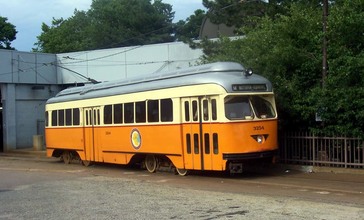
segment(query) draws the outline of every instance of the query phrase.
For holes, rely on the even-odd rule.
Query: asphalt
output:
[[[35,150],[32,148],[25,148],[27,149],[22,149],[12,150],[5,152],[0,152],[0,156],[18,157],[25,157],[42,158],[46,158],[46,151],[44,150]]]
[[[297,171],[305,173],[326,173],[352,175],[359,175],[360,179],[362,176],[364,179],[364,168],[343,168],[324,166],[322,167],[318,166],[296,165],[292,165],[278,163],[270,167],[270,172],[284,172]],[[0,152],[0,156],[8,157],[12,157],[40,159],[49,159],[46,155],[46,150],[34,150],[34,148],[27,148],[25,149],[18,149],[5,152]],[[268,168],[264,167],[261,168],[256,168],[257,170],[262,169],[266,170]]]

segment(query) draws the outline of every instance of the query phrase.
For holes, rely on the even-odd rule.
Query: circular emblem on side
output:
[[[131,142],[134,149],[138,150],[141,146],[141,136],[139,131],[137,130],[139,129],[133,129],[131,132]]]

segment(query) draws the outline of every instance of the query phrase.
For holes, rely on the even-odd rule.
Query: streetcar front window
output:
[[[225,115],[227,119],[234,120],[251,120],[255,118],[263,119],[272,118],[276,117],[275,111],[271,103],[265,99],[259,96],[227,96],[225,99]]]
[[[239,120],[244,119],[242,120],[249,119],[253,119],[254,117],[253,113],[248,96],[230,96],[225,98],[225,114],[226,118],[233,120]]]
[[[252,96],[251,98],[251,102],[254,109],[254,111],[257,117],[263,119],[270,118],[274,118],[276,115],[273,107],[270,102],[258,96]]]

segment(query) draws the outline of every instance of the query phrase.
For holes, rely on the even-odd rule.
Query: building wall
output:
[[[44,135],[44,108],[46,100],[53,96],[60,91],[60,87],[57,85],[49,85],[41,86],[34,84],[1,84],[3,123],[3,150],[6,151],[18,149],[29,148],[33,146],[33,135]]]
[[[1,113],[2,121],[2,132],[3,136],[0,151],[8,151],[16,149],[28,148],[33,146],[33,135],[44,134],[42,122],[44,122],[44,106],[47,99],[55,95],[60,89],[58,82],[56,63],[56,54],[48,54],[24,52],[0,49],[0,81],[2,109]]]
[[[57,84],[57,69],[55,64],[57,60],[56,55],[52,54],[33,53],[27,52],[23,52],[7,50],[0,49],[0,83],[21,83],[44,84]]]
[[[118,80],[131,77],[156,73],[170,71],[196,65],[199,59],[202,55],[202,50],[198,49],[192,50],[189,45],[181,42],[176,42],[172,43],[168,43],[149,45],[118,48],[90,51],[86,51],[70,53],[57,54],[57,65],[61,84],[78,83],[82,83],[86,82],[85,76],[102,82],[107,81]],[[81,77],[78,73],[85,77]]]

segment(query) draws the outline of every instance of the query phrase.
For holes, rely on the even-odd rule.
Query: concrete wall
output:
[[[40,134],[44,134],[44,126],[41,124],[44,123],[44,106],[47,99],[55,95],[59,90],[56,63],[56,54],[48,54],[24,52],[0,49],[0,80],[2,111],[2,124],[3,140],[2,150],[5,151],[32,147],[33,143],[33,135]]]
[[[1,84],[1,89],[3,110],[3,137],[4,151],[7,151],[17,149],[30,148],[33,144],[33,135],[44,135],[44,108],[46,100],[55,95],[61,89],[56,85],[49,85],[41,86],[34,84]]]
[[[33,53],[27,52],[23,52],[7,50],[0,49],[0,83],[21,83],[44,84],[57,84],[57,69],[55,64],[57,60],[56,59],[56,55],[52,54]]]

